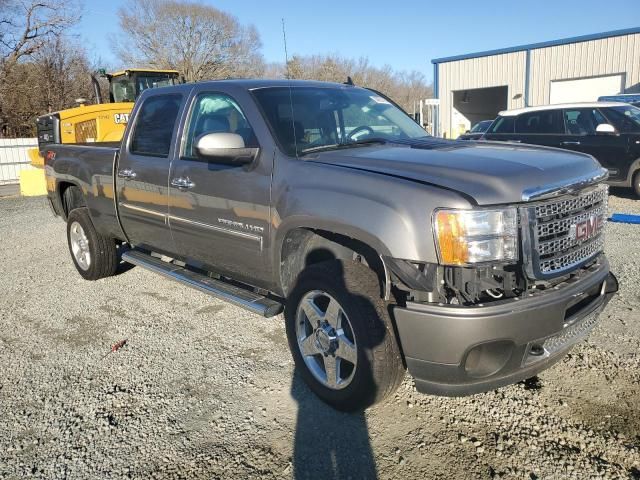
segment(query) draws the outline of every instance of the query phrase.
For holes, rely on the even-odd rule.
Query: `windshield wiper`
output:
[[[379,137],[366,139],[345,143],[325,145],[304,149],[299,153],[304,154],[323,151],[332,150],[336,150],[341,149],[361,146],[365,146],[371,144],[384,144],[389,143],[389,140]]]

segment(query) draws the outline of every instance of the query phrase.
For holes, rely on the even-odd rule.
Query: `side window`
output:
[[[167,157],[169,153],[177,118],[180,108],[182,96],[178,94],[152,96],[145,101],[137,115],[130,147],[131,153],[145,155]]]
[[[187,158],[196,158],[194,148],[195,140],[200,136],[207,133],[234,133],[242,136],[246,147],[258,147],[257,140],[251,127],[236,101],[227,95],[218,93],[205,93],[197,96],[190,116],[183,155]]]
[[[496,134],[505,133],[514,133],[514,117],[510,116],[504,117],[498,117],[492,124],[489,129],[489,133],[498,133]]]
[[[564,114],[566,129],[566,133],[573,135],[595,135],[597,125],[608,122],[597,109],[583,108],[585,109],[577,109],[565,110]]]
[[[523,114],[518,117],[515,124],[516,133],[535,134],[559,134],[564,133],[564,127],[560,110],[542,110]]]

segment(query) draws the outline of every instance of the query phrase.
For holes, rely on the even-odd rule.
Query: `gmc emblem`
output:
[[[573,238],[578,242],[583,242],[591,238],[597,234],[601,228],[604,222],[604,219],[602,215],[591,215],[588,219],[570,226],[569,236]]]

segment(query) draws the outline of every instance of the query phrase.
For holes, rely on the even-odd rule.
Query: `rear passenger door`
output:
[[[598,108],[577,108],[563,110],[567,134],[560,147],[589,154],[595,157],[603,167],[607,168],[612,180],[622,179],[626,178],[625,160],[628,154],[628,143],[625,136],[617,134],[598,134],[596,131],[597,125],[610,123]]]
[[[175,255],[176,249],[167,223],[168,203],[168,175],[175,144],[176,126],[182,103],[182,94],[155,94],[144,98],[140,107],[134,118],[134,124],[126,139],[127,144],[123,145],[117,167],[116,175],[117,197],[120,217],[125,233],[133,245],[149,250]]]
[[[519,115],[515,120],[515,128],[516,138],[522,143],[554,147],[560,147],[561,143],[564,139],[564,128],[561,110],[536,110]]]

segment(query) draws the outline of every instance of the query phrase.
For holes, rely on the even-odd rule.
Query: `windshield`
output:
[[[611,120],[618,131],[623,133],[640,132],[640,108],[629,105],[622,105],[618,107],[610,107],[605,110],[607,117]]]
[[[489,127],[493,121],[494,120],[486,120],[477,123],[474,126],[470,131],[472,133],[482,133],[486,131]]]
[[[177,79],[175,74],[134,74],[130,75],[123,75],[112,78],[110,87],[112,100],[114,102],[134,102],[137,97],[145,90],[149,88],[155,88],[177,84]]]
[[[301,155],[314,151],[353,147],[359,144],[425,137],[429,135],[405,113],[386,99],[371,91],[360,88],[335,86],[337,87],[273,87],[253,90],[254,94],[282,148],[288,155]]]

